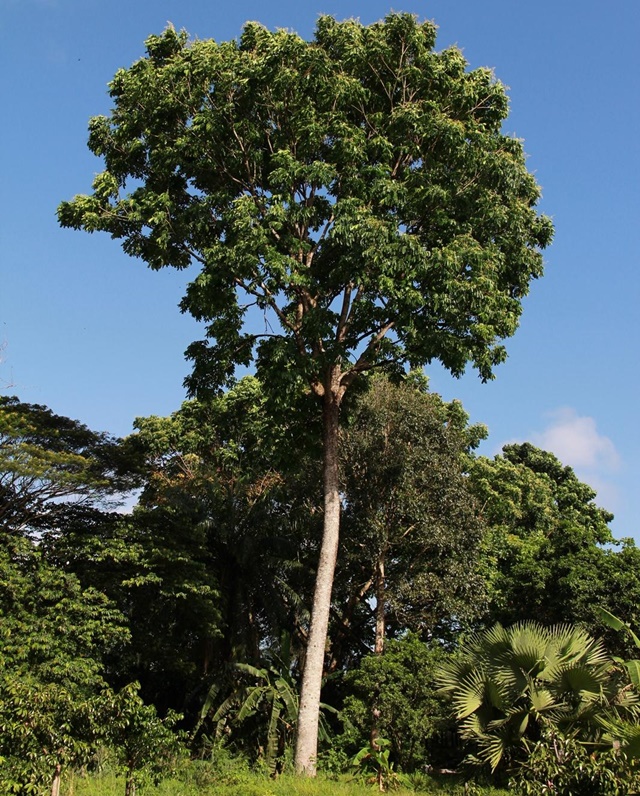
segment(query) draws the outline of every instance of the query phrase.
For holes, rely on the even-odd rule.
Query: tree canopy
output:
[[[530,280],[543,272],[539,249],[551,240],[551,222],[534,211],[540,190],[524,166],[522,143],[501,133],[508,106],[504,88],[487,68],[470,71],[459,49],[434,52],[435,26],[403,13],[369,27],[321,16],[312,43],[284,30],[272,33],[256,23],[248,23],[238,41],[190,40],[171,28],[147,40],[147,56],[116,75],[109,87],[115,105],[110,116],[91,119],[89,147],[107,166],[95,179],[93,194],[62,203],[58,215],[63,226],[106,231],[153,268],[201,263],[202,271],[189,288],[182,308],[207,322],[213,346],[197,343],[189,350],[197,365],[191,384],[218,385],[232,376],[236,364],[248,364],[258,340],[258,366],[278,363],[323,393],[327,370],[339,362],[342,385],[376,363],[408,361],[419,366],[438,358],[456,374],[471,360],[485,379],[505,354],[497,339],[513,335]],[[270,314],[274,326],[263,333],[241,332],[243,319],[251,304]]]
[[[138,482],[134,463],[118,440],[105,433],[94,432],[79,422],[56,414],[44,406],[24,403],[15,397],[0,396],[0,531],[14,535],[23,535],[60,525],[62,515],[73,509],[103,504],[134,488]]]
[[[627,540],[621,543],[614,539],[610,526],[613,515],[597,505],[594,489],[578,479],[572,468],[564,465],[552,453],[541,450],[529,443],[507,445],[493,460],[480,456],[470,463],[469,487],[482,507],[482,517],[486,526],[483,567],[489,584],[489,620],[508,624],[525,619],[538,620],[550,624],[562,622],[581,622],[601,633],[595,606],[605,607],[629,620],[634,618],[640,596],[640,582],[637,576],[638,549]],[[607,641],[616,643],[611,635]]]

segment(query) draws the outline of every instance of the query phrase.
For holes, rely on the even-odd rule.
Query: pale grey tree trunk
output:
[[[375,584],[376,604],[376,624],[374,654],[381,655],[384,651],[386,628],[385,599],[385,558],[386,550],[379,554],[376,564]]]
[[[59,796],[60,791],[61,777],[61,764],[57,764],[55,767],[54,772],[52,783],[51,792],[51,796]]]
[[[295,756],[295,769],[298,774],[315,777],[316,767],[318,729],[321,691],[332,590],[338,550],[340,522],[339,443],[339,410],[342,393],[326,384],[323,400],[323,456],[324,520],[323,535],[317,572],[310,627],[301,688]]]
[[[385,565],[386,549],[379,553],[376,563],[374,580],[376,601],[376,622],[375,633],[374,654],[382,655],[384,651],[386,630],[385,595]],[[372,719],[370,737],[370,745],[373,750],[379,751],[380,747],[378,743],[380,711],[379,706],[379,689],[375,690],[372,706]],[[378,783],[381,790],[383,790],[383,781],[379,778]]]

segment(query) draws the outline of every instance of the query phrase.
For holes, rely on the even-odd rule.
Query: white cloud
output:
[[[540,448],[553,452],[564,463],[579,471],[589,471],[593,474],[615,472],[620,466],[620,457],[613,442],[607,437],[599,433],[594,418],[587,416],[579,416],[573,408],[565,407],[548,414],[551,421],[543,432],[532,435],[531,441]]]
[[[578,478],[591,486],[597,493],[596,503],[614,513],[622,502],[622,493],[617,482],[622,462],[621,458],[612,440],[598,432],[595,418],[579,415],[572,407],[564,407],[544,414],[548,421],[545,428],[540,432],[531,432],[526,439],[541,449],[554,453],[562,464],[573,468]],[[513,438],[502,444],[520,443],[526,440]],[[494,452],[499,453],[503,446]]]

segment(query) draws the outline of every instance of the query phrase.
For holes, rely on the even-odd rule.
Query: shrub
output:
[[[567,738],[555,733],[545,732],[537,743],[525,742],[529,756],[520,765],[510,781],[510,787],[523,796],[539,796],[546,794],[557,796],[626,796],[640,791],[640,772],[630,759],[619,749],[590,750],[574,738]]]

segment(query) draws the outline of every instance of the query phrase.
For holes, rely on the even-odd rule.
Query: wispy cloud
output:
[[[552,452],[564,463],[580,471],[585,470],[610,473],[618,470],[622,462],[613,442],[607,437],[598,432],[595,419],[588,416],[580,416],[573,408],[563,407],[548,414],[550,422],[542,432],[532,434],[531,441],[539,447]]]
[[[531,432],[526,439],[541,449],[554,453],[562,463],[573,468],[580,479],[593,487],[597,493],[597,504],[615,512],[621,501],[621,491],[615,479],[622,466],[622,460],[612,440],[598,431],[596,420],[592,417],[578,414],[572,407],[563,407],[545,414],[546,424],[542,431]],[[520,442],[525,441],[520,439],[509,442]]]

